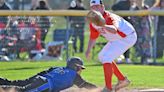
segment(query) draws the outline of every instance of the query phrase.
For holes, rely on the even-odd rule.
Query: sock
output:
[[[106,87],[111,90],[112,88],[112,72],[113,74],[112,69],[112,64],[110,63],[106,63],[104,64],[103,65],[104,71],[104,75],[105,79]]]
[[[124,76],[119,69],[114,61],[113,60],[112,65],[113,71],[116,76],[118,79],[119,80],[124,80],[126,78]]]

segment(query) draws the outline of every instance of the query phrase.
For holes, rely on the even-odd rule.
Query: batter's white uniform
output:
[[[95,25],[91,23],[90,24],[90,31],[91,31],[90,35],[90,39],[94,39],[98,38],[99,35],[101,35],[103,36],[109,41],[100,52],[99,55],[99,59],[103,64],[106,63],[111,63],[117,58],[121,55],[127,50],[135,44],[137,40],[137,36],[135,30],[132,25],[121,17],[118,16],[118,15],[105,11],[104,15],[102,16],[105,18],[107,26],[108,25],[114,25],[117,29],[117,33],[115,34],[110,33],[106,30]]]

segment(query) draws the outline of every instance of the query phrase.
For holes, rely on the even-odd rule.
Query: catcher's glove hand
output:
[[[105,20],[101,13],[97,11],[92,10],[88,12],[87,16],[87,20],[88,20],[94,24],[98,26],[104,26],[106,24],[105,21]]]

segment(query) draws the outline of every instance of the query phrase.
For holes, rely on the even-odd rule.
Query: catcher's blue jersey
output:
[[[61,67],[57,67],[59,68],[56,68],[44,75],[43,76],[47,78],[49,84],[50,90],[52,92],[59,92],[61,90],[71,87],[73,84],[73,82],[76,76],[77,72],[74,70],[72,70],[67,68]]]

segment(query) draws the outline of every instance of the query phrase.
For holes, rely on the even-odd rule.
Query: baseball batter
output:
[[[67,66],[65,67],[56,67],[50,68],[50,69],[37,74],[33,76],[28,79],[24,80],[19,80],[11,81],[6,79],[0,78],[0,92],[1,92],[1,86],[2,88],[5,87],[5,88],[7,87],[16,88],[12,90],[17,90],[14,92],[60,92],[62,90],[66,89],[70,87],[74,84],[80,88],[85,88],[90,89],[97,88],[96,85],[90,83],[85,81],[80,75],[83,69],[85,69],[85,67],[83,65],[83,60],[81,58],[77,57],[73,57],[67,60]]]
[[[104,71],[104,74],[106,86],[104,89],[104,92],[111,92],[112,90],[119,90],[120,88],[128,86],[130,83],[130,81],[121,73],[116,64],[113,60],[117,58],[121,55],[127,50],[131,47],[136,43],[137,37],[135,30],[132,25],[121,17],[117,15],[110,12],[106,11],[102,0],[90,0],[90,9],[93,11],[97,11],[101,13],[104,18],[106,23],[104,26],[100,26],[96,25],[91,21],[90,25],[90,37],[87,50],[86,51],[86,57],[89,58],[89,55],[92,47],[95,45],[96,41],[96,40],[99,36],[100,35],[104,36],[108,41],[108,42],[100,52],[98,57],[101,62],[102,62]],[[118,83],[115,85],[114,89],[112,89],[112,74],[114,73],[118,79]]]

